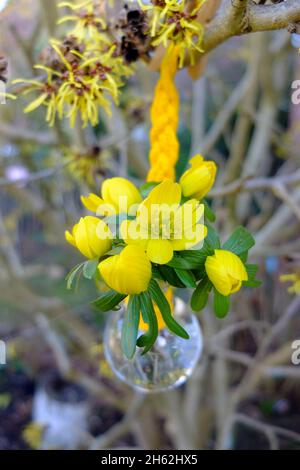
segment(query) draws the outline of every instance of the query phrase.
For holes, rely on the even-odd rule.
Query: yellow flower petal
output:
[[[88,258],[91,259],[97,258],[102,256],[111,249],[112,243],[112,234],[108,226],[101,220],[96,217],[88,216],[80,219],[79,223],[74,226],[72,234],[75,244],[75,245],[82,254]],[[65,234],[71,244],[71,239],[69,235]]]
[[[225,265],[228,273],[233,278],[240,281],[248,281],[248,275],[244,265],[239,257],[233,253],[225,250],[219,250],[215,249],[215,255],[218,260]]]
[[[172,244],[169,240],[165,240],[159,239],[157,240],[150,240],[147,245],[147,255],[150,260],[154,263],[161,264],[167,264],[173,257],[173,249]]]
[[[193,197],[197,199],[202,199],[210,190],[214,183],[217,169],[216,164],[212,161],[205,161],[202,156],[197,155],[190,160],[191,168],[184,173],[180,179],[180,184],[182,188],[182,191],[185,197]]]
[[[47,99],[48,95],[47,93],[43,93],[37,98],[33,101],[24,109],[24,113],[30,113],[44,103]]]
[[[210,280],[214,286],[222,295],[227,296],[231,293],[232,283],[228,275],[227,274],[225,266],[216,259],[215,255],[211,256],[208,256],[205,263],[205,269],[208,276]]]
[[[76,247],[76,243],[74,237],[69,231],[65,231],[65,237],[68,242],[69,243],[75,247]]]
[[[101,262],[98,267],[101,275],[108,286],[120,293],[125,294],[139,294],[147,289],[152,275],[151,264],[146,255],[144,249],[138,246],[127,245],[120,254],[108,258]]]
[[[89,210],[96,213],[100,205],[105,204],[103,200],[98,196],[96,194],[90,193],[88,197],[81,196],[81,201],[84,206]]]
[[[194,250],[202,248],[202,242],[207,235],[207,227],[202,224],[197,224],[192,228],[185,230],[183,237],[180,239],[176,239],[172,240],[172,244],[174,251],[178,251],[185,250],[194,249]]]
[[[242,281],[248,280],[248,275],[244,265],[238,256],[233,253],[226,250],[220,250],[215,250],[214,255],[207,257],[205,267],[208,276],[215,287],[222,295],[228,295],[238,291],[242,285]]]
[[[106,203],[112,204],[120,213],[128,213],[128,212],[132,206],[141,203],[142,199],[140,194],[138,190],[133,183],[128,180],[124,178],[119,177],[115,177],[110,179],[105,180],[102,186],[102,197]]]
[[[176,205],[180,203],[181,197],[181,188],[179,184],[174,182],[170,180],[165,180],[154,188],[149,194],[144,203],[147,207],[151,207],[152,204],[157,204]]]
[[[121,224],[120,229],[120,233],[122,238],[126,244],[130,244],[139,245],[145,248],[148,242],[147,235],[147,233],[142,231],[141,227],[139,225],[136,220],[124,220]]]

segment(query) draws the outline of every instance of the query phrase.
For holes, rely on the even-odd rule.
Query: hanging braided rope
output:
[[[147,177],[147,181],[156,182],[160,182],[166,179],[170,179],[175,180],[175,166],[178,159],[179,149],[179,144],[177,136],[179,105],[179,95],[174,82],[174,78],[177,70],[178,58],[178,49],[174,47],[169,49],[162,63],[160,73],[160,77],[156,86],[154,97],[151,109],[151,119],[152,127],[150,133],[150,140],[151,148],[149,158],[151,167]]]

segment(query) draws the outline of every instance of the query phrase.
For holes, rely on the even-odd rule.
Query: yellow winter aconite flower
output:
[[[175,165],[178,159],[179,145],[177,135],[179,103],[179,96],[174,82],[174,78],[177,70],[178,52],[177,48],[169,48],[161,66],[160,77],[156,85],[154,97],[151,109],[151,119],[152,127],[150,133],[150,143],[151,145],[149,157],[151,167],[147,177],[147,181],[160,182],[166,179],[175,179]]]
[[[208,256],[205,263],[205,267],[208,277],[218,292],[225,296],[227,296],[239,290],[242,286],[242,282],[248,280],[248,275],[244,265],[238,256],[233,253],[226,250],[216,249],[213,256]]]
[[[152,275],[151,264],[146,255],[142,247],[130,245],[124,248],[120,254],[108,258],[100,262],[98,268],[102,277],[109,287],[122,294],[129,294],[127,295],[139,294],[147,289]]]
[[[115,178],[106,179],[102,185],[101,192],[102,198],[92,193],[87,197],[82,196],[81,200],[83,204],[87,209],[100,215],[112,215],[115,213],[126,213],[137,204],[141,203],[142,198],[138,190],[134,184],[125,178],[119,177],[113,177]]]
[[[215,181],[216,173],[217,169],[216,164],[212,161],[205,161],[201,155],[196,155],[190,160],[191,168],[186,171],[180,178],[180,183],[184,197],[193,197],[197,199],[201,199],[209,192],[213,185]]]
[[[288,292],[298,294],[300,294],[300,272],[296,273],[286,274],[284,274],[280,276],[280,281],[283,282],[292,282],[293,284],[288,288]]]
[[[204,239],[207,233],[207,228],[199,221],[203,215],[204,207],[195,200],[189,200],[180,207],[181,195],[181,190],[180,185],[169,180],[165,180],[153,189],[138,209],[136,220],[124,220],[121,225],[121,235],[127,245],[136,245],[141,246],[145,250],[150,261],[159,264],[167,264],[173,257],[174,251],[186,250],[195,247]]]
[[[102,256],[112,248],[112,234],[106,223],[96,217],[91,216],[87,216],[80,219],[80,221],[73,227],[72,232],[66,231],[65,236],[67,241],[74,246],[86,257],[90,259],[98,258]]]

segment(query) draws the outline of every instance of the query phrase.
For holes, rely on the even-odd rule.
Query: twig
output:
[[[261,422],[249,417],[244,415],[240,413],[235,413],[232,419],[235,423],[238,422],[252,428],[253,429],[267,433],[271,432],[278,435],[299,443],[300,443],[300,434],[286,429],[284,428]]]

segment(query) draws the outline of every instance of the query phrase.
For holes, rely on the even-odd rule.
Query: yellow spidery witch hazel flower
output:
[[[177,70],[178,52],[177,48],[171,47],[168,50],[161,66],[160,77],[156,86],[154,97],[151,109],[151,119],[152,127],[150,133],[150,140],[151,148],[149,157],[151,168],[147,177],[147,181],[154,182],[160,182],[166,179],[175,180],[175,165],[178,159],[179,148],[179,144],[177,136],[179,101],[179,96],[174,82],[174,78]]]
[[[57,24],[62,24],[68,22],[72,22],[76,23],[71,33],[72,34],[81,39],[87,38],[96,38],[108,43],[108,39],[104,32],[107,28],[105,20],[103,18],[103,9],[105,6],[105,1],[98,0],[98,3],[92,0],[88,0],[77,4],[70,2],[62,2],[57,5],[62,8],[66,7],[72,10],[72,14],[64,16],[60,19],[59,19]]]
[[[288,292],[291,293],[300,294],[300,272],[295,272],[297,273],[285,274],[281,275],[280,277],[280,281],[283,282],[292,282],[292,285],[288,288]]]
[[[188,51],[191,65],[195,63],[194,52],[204,52],[201,47],[204,31],[204,27],[197,19],[197,15],[200,9],[206,0],[196,0],[190,9],[189,4],[187,0],[151,0],[151,5],[145,5],[143,0],[138,0],[142,9],[148,12],[151,16],[151,28],[150,33],[153,38],[152,45],[155,46],[162,44],[166,47],[170,44],[177,45],[179,56],[179,68],[183,66],[186,53]]]

